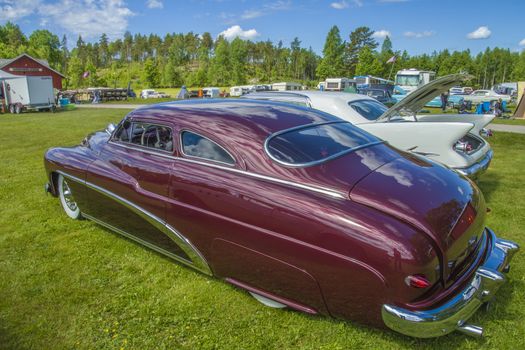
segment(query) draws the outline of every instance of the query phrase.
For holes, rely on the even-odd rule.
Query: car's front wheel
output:
[[[79,207],[74,199],[73,194],[64,176],[60,174],[58,177],[58,184],[57,182],[58,187],[59,197],[63,208],[65,212],[70,218],[75,219],[81,219],[81,213]]]

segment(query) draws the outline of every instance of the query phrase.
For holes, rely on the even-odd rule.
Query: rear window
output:
[[[318,164],[329,160],[358,149],[383,142],[375,137],[361,130],[346,122],[329,122],[331,123],[308,125],[279,132],[269,137],[266,143],[266,151],[271,158],[280,163],[291,166],[308,166]]]
[[[369,120],[375,120],[379,118],[388,108],[383,104],[377,101],[369,100],[360,100],[358,101],[354,101],[348,103],[350,107],[360,114],[360,115]]]

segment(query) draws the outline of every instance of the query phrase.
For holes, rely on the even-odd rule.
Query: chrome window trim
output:
[[[171,151],[162,150],[144,146],[135,144],[134,143],[114,140],[114,136],[121,126],[121,124],[118,125],[113,134],[109,139],[108,142],[119,146],[130,145],[126,148],[132,149],[136,149],[142,151],[147,150],[152,152],[145,152],[148,153],[152,153],[157,154],[157,152],[162,152],[166,154],[173,154],[175,147],[174,148],[175,143],[173,142],[174,138],[174,133],[172,127],[164,124],[153,123],[146,121],[143,122],[139,121],[129,120],[132,125],[137,122],[141,123],[145,123],[156,126],[163,127],[170,129],[172,137],[173,146],[173,150]]]
[[[141,151],[168,159],[206,166],[227,171],[246,176],[256,178],[270,182],[277,183],[318,193],[339,199],[347,199],[346,193],[329,188],[318,186],[306,185],[299,183],[274,177],[251,172],[234,168],[230,166],[226,166],[209,162],[200,161],[199,158],[195,159],[185,158],[151,152],[147,152],[146,150],[141,150]],[[135,150],[136,149],[122,144],[109,142],[115,145],[121,147]]]
[[[163,220],[155,215],[147,211],[141,207],[114,193],[99,186],[59,170],[56,172],[74,181],[92,189],[120,203],[140,216],[169,237],[184,251],[191,261],[185,259],[141,239],[111,225],[89,215],[81,213],[87,218],[99,223],[104,226],[136,241],[152,249],[168,256],[207,275],[213,275],[212,271],[204,257],[190,241],[178,231]]]
[[[355,151],[368,147],[386,142],[382,140],[371,142],[355,147],[336,153],[330,156],[319,160],[303,163],[289,163],[278,159],[271,154],[268,144],[273,138],[286,133],[299,130],[320,126],[324,125],[335,124],[341,124],[343,123],[353,125],[346,121],[339,120],[341,121],[331,121],[316,123],[312,123],[298,126],[276,132],[267,137],[264,143],[264,149],[266,154],[274,161],[279,164],[283,165],[287,167],[297,168],[301,168],[308,167],[320,164],[334,159]]]
[[[181,129],[179,133],[179,142],[181,154],[187,158],[191,158],[203,160],[207,162],[217,163],[225,165],[230,167],[234,167],[238,164],[236,159],[227,149],[211,139],[196,132],[188,129]],[[182,139],[184,132],[188,132],[206,139],[211,142],[218,146],[228,154],[233,161],[233,163],[229,163],[215,160],[197,156],[189,155],[184,152],[183,140]]]

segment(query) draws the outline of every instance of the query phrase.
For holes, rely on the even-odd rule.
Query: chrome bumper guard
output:
[[[514,242],[497,238],[493,231],[486,227],[486,232],[489,238],[488,253],[483,264],[477,268],[474,276],[468,285],[444,304],[434,309],[418,311],[409,310],[386,304],[382,306],[382,318],[385,324],[393,330],[409,336],[421,338],[428,338],[442,336],[457,330],[469,335],[481,337],[483,333],[483,328],[465,323],[477,310],[481,306],[492,299],[497,290],[505,281],[504,273],[508,272],[510,268],[509,262],[514,254],[519,250],[519,246]]]
[[[464,175],[468,177],[474,178],[481,174],[482,173],[487,170],[493,157],[493,151],[489,150],[481,160],[467,168],[456,168],[454,169],[463,175]]]

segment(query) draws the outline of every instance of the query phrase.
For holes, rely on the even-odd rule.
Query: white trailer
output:
[[[341,78],[327,78],[325,81],[324,90],[327,91],[343,91],[347,88],[356,86],[356,84],[355,80],[343,77]]]
[[[273,83],[272,86],[272,90],[277,91],[293,91],[302,90],[302,86],[300,83],[292,82],[282,82],[278,83]]]
[[[53,88],[52,79],[50,76],[21,76],[19,77],[7,78],[2,80],[2,86],[7,107],[10,112],[19,114],[24,110],[54,110],[56,107]]]

